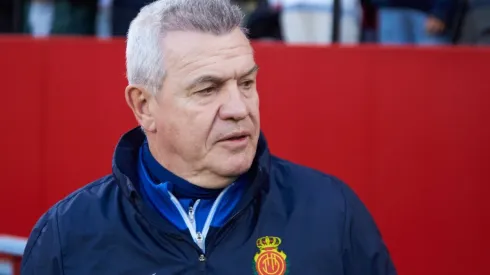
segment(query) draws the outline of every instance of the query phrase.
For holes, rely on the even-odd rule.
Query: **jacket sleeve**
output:
[[[44,214],[34,227],[29,237],[24,253],[21,265],[21,275],[63,275],[61,252],[60,240],[58,228],[57,211],[57,206],[55,206]]]
[[[344,251],[343,258],[345,274],[348,275],[396,275],[397,273],[386,246],[383,241],[380,233],[371,215],[365,206],[354,192],[344,184],[344,192],[346,212],[344,238]]]

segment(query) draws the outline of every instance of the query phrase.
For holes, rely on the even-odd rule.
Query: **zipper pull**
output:
[[[189,208],[188,213],[190,221],[193,222],[194,220],[194,210],[192,204]]]
[[[202,249],[200,250],[204,251],[204,246],[202,233],[201,232],[197,232],[196,235],[197,241],[197,245]]]

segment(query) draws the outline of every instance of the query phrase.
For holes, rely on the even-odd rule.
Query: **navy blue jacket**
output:
[[[319,172],[275,157],[270,154],[264,136],[260,138],[255,160],[250,171],[254,177],[230,218],[220,227],[210,229],[205,245],[205,253],[196,245],[188,231],[179,229],[161,216],[143,200],[138,191],[139,187],[137,171],[138,152],[146,137],[137,127],[124,135],[116,147],[113,163],[113,173],[78,190],[59,202],[43,215],[33,229],[24,253],[21,274],[26,275],[86,275],[134,275],[207,274],[218,275],[283,274],[296,275],[396,275],[395,269],[375,223],[365,207],[351,189],[337,179]]]
[[[416,9],[421,10],[430,14],[446,22],[450,22],[454,19],[452,17],[454,14],[455,9],[459,0],[370,0],[371,3],[378,7],[403,7]]]

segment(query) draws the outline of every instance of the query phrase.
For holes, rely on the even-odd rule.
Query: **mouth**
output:
[[[235,133],[227,135],[219,140],[219,142],[238,142],[245,141],[250,136],[248,133],[242,132],[238,132],[240,133]]]

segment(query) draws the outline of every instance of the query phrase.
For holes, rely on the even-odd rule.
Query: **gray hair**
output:
[[[244,15],[238,6],[227,0],[157,0],[141,9],[136,18],[131,22],[127,36],[126,57],[127,78],[130,85],[142,85],[155,95],[162,88],[165,72],[162,43],[166,33],[173,31],[191,31],[208,33],[219,35],[228,33],[241,26]]]

